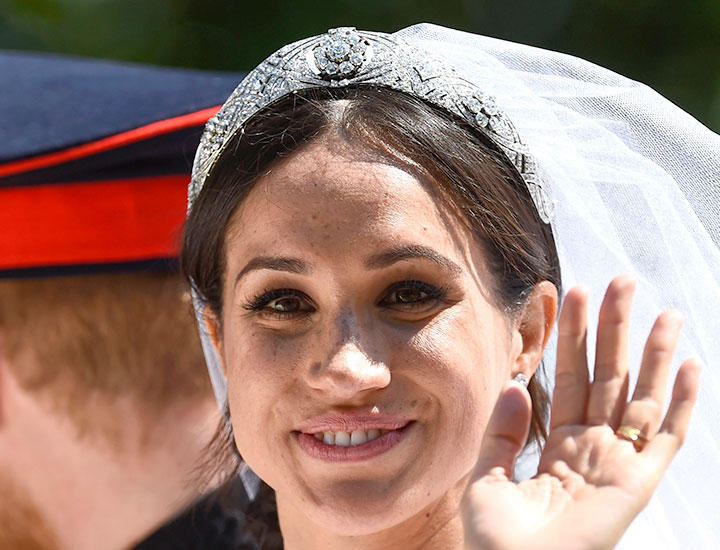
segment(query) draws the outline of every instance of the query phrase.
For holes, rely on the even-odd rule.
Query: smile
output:
[[[375,428],[348,430],[326,430],[308,433],[304,432],[296,432],[299,445],[303,451],[313,458],[328,462],[355,462],[371,459],[388,451],[400,443],[416,423],[412,421],[408,421],[403,425],[393,429],[385,428]]]
[[[388,434],[390,430],[380,429],[372,429],[368,430],[355,430],[351,432],[345,431],[340,431],[336,432],[330,431],[321,432],[313,434],[315,438],[327,445],[343,446],[344,447],[360,445],[369,441],[376,439],[382,435]]]

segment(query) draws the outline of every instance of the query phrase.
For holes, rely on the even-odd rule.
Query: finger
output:
[[[618,426],[626,403],[628,382],[627,371],[628,330],[633,292],[635,288],[635,279],[629,275],[622,275],[615,278],[609,285],[599,313],[594,378],[590,390],[587,414],[587,423],[591,425],[600,425],[607,424],[614,428]]]
[[[559,426],[585,423],[588,388],[588,374],[586,348],[587,330],[587,312],[588,290],[583,287],[573,287],[565,297],[558,323],[558,345],[556,369],[551,411],[551,430]]]
[[[699,359],[687,359],[680,367],[674,383],[671,402],[661,427],[657,434],[647,444],[643,452],[651,456],[658,464],[658,477],[660,477],[677,451],[681,446],[686,436],[693,408],[697,398],[700,373],[703,365]]]
[[[682,324],[682,315],[676,311],[665,311],[657,318],[646,343],[637,384],[631,402],[626,406],[621,424],[639,429],[646,438],[653,438],[659,426],[665,401],[665,397],[668,373]]]
[[[470,483],[490,473],[497,468],[501,468],[508,479],[512,479],[514,464],[517,457],[524,447],[528,435],[531,416],[531,402],[529,394],[523,386],[514,381],[509,381],[503,389],[494,408],[486,429],[477,463],[471,479]]]

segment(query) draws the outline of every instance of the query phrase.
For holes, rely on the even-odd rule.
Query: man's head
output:
[[[0,547],[33,548],[28,534],[37,533],[56,531],[56,523],[44,508],[47,493],[37,489],[37,478],[48,473],[40,461],[40,453],[53,457],[54,476],[71,478],[74,466],[65,467],[64,461],[76,465],[86,463],[85,478],[98,477],[97,488],[100,492],[109,473],[89,465],[90,456],[109,457],[95,462],[110,464],[116,456],[119,465],[128,469],[127,487],[136,480],[133,469],[142,470],[146,457],[153,456],[158,471],[170,477],[180,471],[173,453],[181,451],[184,437],[187,454],[196,461],[202,458],[201,450],[212,435],[214,405],[195,326],[190,297],[183,281],[177,274],[147,272],[131,274],[95,275],[17,280],[0,280],[0,487],[4,487],[0,515]],[[179,494],[189,495],[193,472],[187,466],[174,482]],[[170,514],[182,497],[176,495],[166,505]],[[167,469],[163,470],[162,455],[167,459]],[[4,498],[12,488],[13,499]],[[198,427],[205,426],[204,433],[198,433]]]
[[[0,53],[3,75],[0,84],[0,233],[0,548],[33,548],[26,535],[41,533],[40,522],[50,526],[58,542],[36,541],[36,548],[125,548],[182,510],[202,489],[194,471],[220,420],[206,372],[188,295],[178,276],[166,270],[179,257],[178,234],[186,213],[190,157],[205,124],[237,82],[238,76],[21,52]]]
[[[173,404],[207,398],[211,392],[194,323],[190,296],[182,280],[173,273],[137,273],[132,274],[97,275],[0,281],[0,354],[21,387],[43,399],[56,411],[72,418],[80,430],[101,433],[112,426],[98,424],[88,407],[110,405],[120,398],[134,400],[152,428],[151,420]]]

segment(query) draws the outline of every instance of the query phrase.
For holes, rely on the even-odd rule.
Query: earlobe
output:
[[[220,362],[220,365],[225,376],[227,375],[225,365],[221,334],[220,323],[215,313],[207,306],[203,307],[203,321],[205,326],[205,330],[212,343]]]
[[[540,281],[535,287],[527,301],[518,322],[518,335],[521,342],[519,354],[517,356],[512,374],[513,378],[520,372],[530,379],[539,365],[554,325],[558,308],[558,294],[555,285],[547,281]]]

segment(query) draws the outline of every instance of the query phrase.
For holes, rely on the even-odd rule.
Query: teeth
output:
[[[360,430],[356,430],[351,433],[350,444],[354,446],[364,443],[368,441],[368,435],[366,431]]]
[[[335,432],[329,431],[313,434],[315,438],[321,441],[327,445],[346,446],[356,446],[375,439],[389,432],[391,430],[381,429],[372,429],[368,430],[355,430],[351,432],[343,431]]]
[[[335,432],[335,446],[350,446],[351,442],[351,436],[348,432]]]

